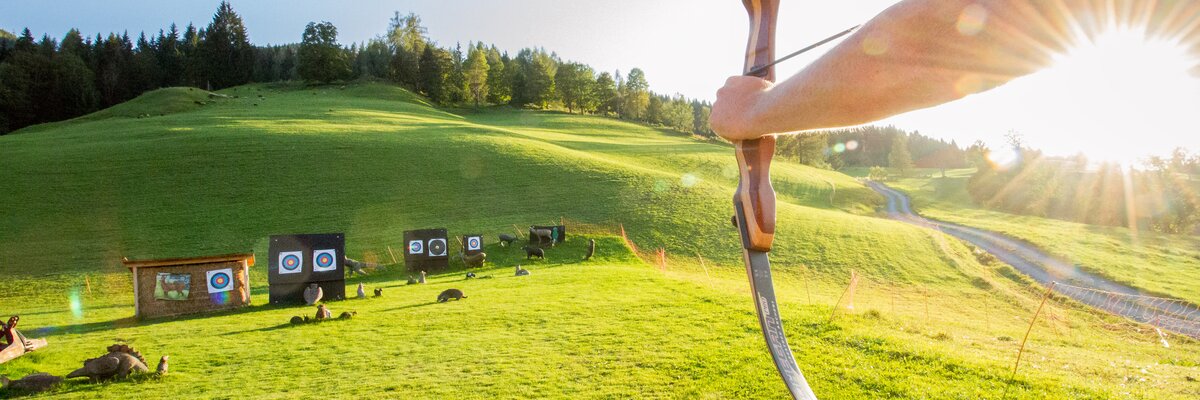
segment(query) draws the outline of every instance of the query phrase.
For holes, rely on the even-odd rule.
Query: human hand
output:
[[[769,81],[755,77],[745,76],[734,76],[727,79],[726,84],[719,90],[710,115],[710,126],[713,131],[729,141],[755,139],[770,133],[761,120],[762,108],[765,98],[773,83]]]

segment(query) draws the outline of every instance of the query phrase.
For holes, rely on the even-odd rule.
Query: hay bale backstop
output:
[[[254,254],[248,253],[215,256],[148,260],[132,260],[126,259],[122,262],[131,270],[133,277],[133,290],[135,298],[135,317],[140,318],[149,318],[197,313],[241,307],[250,304],[249,269],[254,263]]]

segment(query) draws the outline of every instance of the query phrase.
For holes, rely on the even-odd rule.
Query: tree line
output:
[[[1195,233],[1200,222],[1200,197],[1196,194],[1200,185],[1194,179],[1200,172],[1200,155],[1189,155],[1184,149],[1177,149],[1168,157],[1152,157],[1139,169],[1112,163],[1091,163],[1082,155],[1071,157],[1052,157],[1022,144],[1019,136],[1011,135],[1006,150],[1014,153],[1013,161],[1003,165],[994,161],[993,150],[980,144],[970,147],[969,158],[978,171],[967,181],[967,190],[975,203],[988,208],[1018,214],[1040,216],[1097,225],[1130,226],[1165,233],[1184,234]]]
[[[777,139],[777,155],[811,166],[839,170],[846,167],[889,167],[902,175],[908,175],[916,168],[927,168],[948,169],[968,167],[967,150],[961,147],[953,140],[949,142],[925,136],[916,131],[908,132],[893,126],[867,126],[855,128],[807,132],[799,135],[784,135]]]
[[[344,46],[337,41],[337,27],[328,22],[310,22],[303,30],[300,43],[258,46],[250,45],[246,25],[228,2],[222,2],[208,25],[200,28],[190,24],[181,32],[174,23],[154,35],[140,34],[135,41],[128,33],[86,36],[73,28],[58,41],[45,34],[37,40],[27,27],[19,36],[0,31],[0,134],[38,123],[68,119],[131,99],[146,91],[169,86],[191,86],[214,90],[250,83],[300,80],[314,85],[363,79],[389,81],[419,93],[442,106],[467,106],[504,105],[601,115],[653,124],[682,132],[714,137],[707,125],[711,104],[701,101],[651,92],[644,70],[633,68],[626,73],[599,71],[583,63],[565,60],[542,48],[524,48],[513,55],[479,41],[445,48],[429,39],[418,15],[395,13],[383,34],[368,41]]]

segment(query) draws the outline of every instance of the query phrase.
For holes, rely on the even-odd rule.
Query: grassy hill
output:
[[[178,374],[132,383],[65,386],[56,395],[81,398],[221,396],[213,381],[237,387],[239,395],[270,398],[313,395],[328,390],[354,397],[574,397],[777,398],[785,394],[761,343],[729,214],[736,169],[730,147],[612,119],[511,109],[455,110],[436,109],[410,93],[390,86],[365,84],[336,87],[254,85],[228,89],[215,96],[189,89],[166,89],[98,114],[0,137],[1,210],[10,210],[0,222],[0,311],[23,314],[25,329],[52,342],[46,350],[0,366],[0,373],[16,377],[36,370],[63,374],[117,339],[130,342],[152,356],[170,353]],[[1038,291],[1001,266],[980,263],[968,247],[943,235],[873,216],[879,197],[847,175],[776,161],[772,174],[780,199],[776,250],[772,252],[786,325],[799,360],[823,398],[998,398],[1006,384],[1015,352],[1038,300]],[[387,288],[385,298],[331,303],[333,310],[357,309],[357,319],[305,327],[282,326],[289,316],[310,313],[310,308],[256,306],[234,313],[138,323],[128,319],[132,312],[129,276],[118,260],[254,251],[261,259],[251,276],[256,304],[266,297],[266,236],[279,233],[346,232],[348,256],[386,263],[407,229],[445,226],[452,234],[512,232],[517,226],[567,220],[570,241],[533,265],[529,280],[508,277],[520,255],[490,245],[493,279],[459,283],[456,271],[437,275],[429,286],[404,287],[402,266],[347,282]],[[1186,398],[1196,395],[1200,345],[1180,337],[1162,349],[1156,335],[1058,298],[1036,328],[1010,398]],[[640,249],[666,248],[668,266],[648,266],[612,235],[619,225]],[[451,304],[428,305],[440,289],[461,287],[471,298]],[[862,276],[851,311],[840,302],[851,270]],[[602,259],[577,264],[588,238],[600,239]]]

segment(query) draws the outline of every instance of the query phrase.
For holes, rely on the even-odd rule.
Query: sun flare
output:
[[[1081,43],[1064,53],[1057,55],[1051,67],[1029,78],[1026,87],[1037,93],[1029,93],[1029,100],[1050,112],[1062,114],[1052,119],[1063,121],[1060,133],[1044,139],[1052,153],[1081,153],[1095,160],[1114,161],[1133,166],[1146,156],[1166,154],[1175,147],[1197,147],[1196,111],[1200,105],[1200,79],[1195,72],[1200,60],[1177,41],[1146,36],[1142,30],[1113,28]]]

